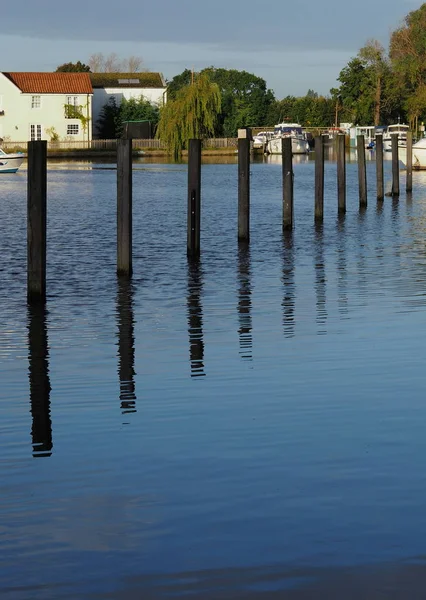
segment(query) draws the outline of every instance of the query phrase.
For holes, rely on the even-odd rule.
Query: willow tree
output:
[[[169,151],[175,158],[179,158],[183,149],[187,147],[189,139],[197,138],[202,139],[214,135],[217,117],[221,111],[221,94],[218,85],[211,82],[206,74],[202,73],[194,76],[191,84],[180,89],[173,99],[169,100],[160,110],[160,118],[156,135],[166,144]]]

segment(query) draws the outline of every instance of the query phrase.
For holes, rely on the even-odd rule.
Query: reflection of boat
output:
[[[418,170],[426,170],[426,138],[422,138],[417,142],[413,144],[412,151],[412,163],[413,169]],[[406,166],[407,164],[407,151],[406,146],[401,146],[398,153],[400,161]]]
[[[292,150],[293,154],[305,154],[309,152],[309,146],[306,135],[302,130],[302,128],[299,124],[293,123],[280,123],[274,127],[274,137],[267,142],[266,147],[266,153],[271,154],[282,154],[282,145],[281,140],[284,138],[290,137],[292,141]]]
[[[384,151],[389,152],[392,150],[392,141],[391,134],[398,134],[398,146],[402,147],[406,146],[407,134],[409,130],[409,126],[407,125],[398,123],[398,124],[389,125],[386,132],[386,136],[383,137],[383,147]]]
[[[0,148],[0,172],[7,173],[16,173],[21,165],[26,155],[22,153],[7,154]]]
[[[312,160],[312,155],[306,154],[301,154],[293,156],[293,165],[307,163]],[[282,158],[281,154],[271,154],[264,157],[264,161],[270,164],[282,164]]]

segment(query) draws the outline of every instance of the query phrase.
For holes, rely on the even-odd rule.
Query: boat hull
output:
[[[412,152],[412,166],[414,170],[426,170],[426,139],[424,139],[413,145]],[[400,147],[398,152],[400,160],[404,166],[407,166],[407,156],[406,147]]]
[[[21,154],[13,155],[15,154],[6,155],[8,154],[0,154],[0,173],[16,173],[24,161],[25,155]]]
[[[309,145],[306,139],[300,139],[296,137],[291,137],[292,145],[292,154],[305,154],[309,153]],[[282,137],[277,137],[279,138],[274,138],[268,141],[266,145],[266,152],[269,154],[282,154]]]

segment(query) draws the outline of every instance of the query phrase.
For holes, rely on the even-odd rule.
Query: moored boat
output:
[[[383,138],[383,147],[384,151],[390,152],[392,149],[392,141],[391,134],[398,134],[398,146],[402,147],[406,146],[407,134],[409,130],[409,126],[405,124],[397,123],[398,124],[389,125],[387,129],[386,133]]]
[[[267,142],[266,147],[266,153],[271,154],[281,154],[282,150],[282,145],[281,140],[284,138],[290,137],[292,141],[292,150],[293,154],[305,154],[309,152],[309,144],[306,135],[302,130],[301,125],[296,123],[280,123],[274,127],[274,137]]]
[[[413,144],[412,151],[412,165],[414,170],[426,170],[426,137],[420,139],[420,140]],[[399,148],[398,154],[400,161],[407,167],[407,150],[405,145]]]
[[[26,155],[22,153],[16,153],[8,154],[0,148],[0,173],[16,173],[20,167]]]

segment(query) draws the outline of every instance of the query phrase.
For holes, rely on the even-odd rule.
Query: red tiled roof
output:
[[[88,73],[69,73],[23,72],[6,72],[2,73],[17,86],[23,93],[42,94],[92,94],[93,92],[91,81]]]

